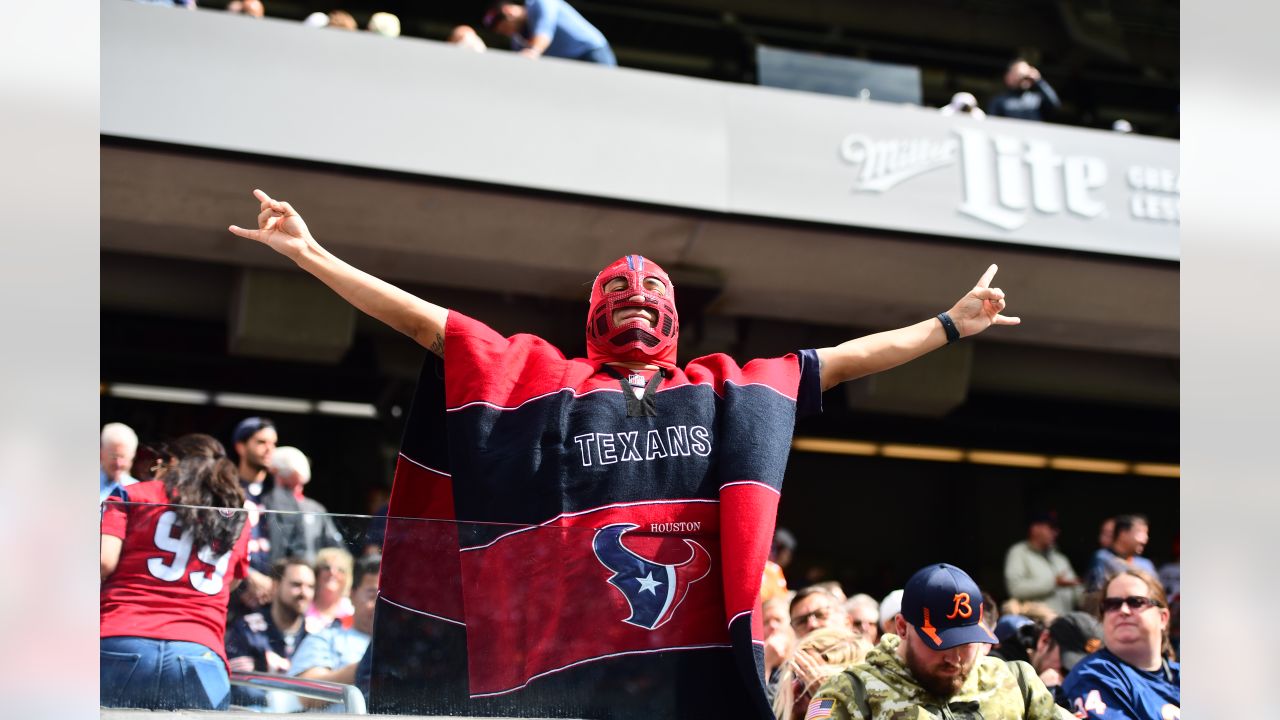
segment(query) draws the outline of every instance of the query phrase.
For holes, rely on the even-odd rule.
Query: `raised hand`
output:
[[[1005,294],[1000,288],[991,288],[990,284],[999,268],[993,263],[981,277],[973,289],[956,303],[948,312],[962,337],[978,334],[992,325],[1016,325],[1020,323],[1020,318],[1007,316],[1001,314],[1006,307]]]
[[[260,210],[257,230],[245,229],[235,225],[228,226],[229,231],[236,235],[263,243],[285,256],[296,259],[313,239],[304,221],[289,203],[275,200],[259,189],[254,189],[253,194],[260,202]]]

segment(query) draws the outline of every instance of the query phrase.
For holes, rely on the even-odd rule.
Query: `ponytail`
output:
[[[245,524],[244,493],[240,485],[236,465],[230,461],[221,443],[206,434],[187,434],[164,447],[163,456],[177,461],[162,477],[168,497],[183,526],[191,532],[195,546],[208,545],[217,556],[231,551]]]

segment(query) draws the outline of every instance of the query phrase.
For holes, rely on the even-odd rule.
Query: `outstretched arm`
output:
[[[327,251],[313,238],[300,215],[286,202],[276,201],[260,190],[254,190],[254,196],[261,202],[257,230],[246,229],[233,225],[228,228],[233,234],[260,242],[292,260],[301,268],[316,277],[358,309],[408,336],[442,358],[444,350],[444,332],[448,314],[447,309],[421,299],[350,265]]]
[[[848,341],[837,346],[818,349],[822,389],[827,390],[840,383],[880,372],[908,362],[946,344],[946,332],[940,320],[932,318],[907,327],[873,334]],[[1006,305],[1003,290],[988,287],[997,270],[997,265],[991,265],[972,290],[959,300],[948,312],[961,337],[976,335],[992,325],[1017,325],[1021,319],[1000,315]]]

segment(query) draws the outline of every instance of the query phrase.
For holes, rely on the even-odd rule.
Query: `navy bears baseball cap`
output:
[[[906,584],[902,600],[902,614],[928,646],[936,650],[942,650],[969,643],[985,643],[996,644],[1000,641],[981,623],[983,612],[983,595],[979,587],[966,572],[950,564],[936,563],[917,571]]]

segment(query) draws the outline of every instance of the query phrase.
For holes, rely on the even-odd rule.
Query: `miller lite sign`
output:
[[[1011,137],[971,127],[957,127],[949,137],[938,139],[926,137],[880,140],[856,133],[846,136],[840,144],[841,159],[859,168],[854,191],[868,193],[883,193],[905,181],[922,174],[959,165],[963,196],[956,205],[958,212],[974,220],[1009,232],[1025,225],[1033,210],[1042,215],[1068,213],[1084,219],[1097,218],[1108,210],[1096,193],[1108,180],[1107,165],[1099,156],[1057,154],[1049,141]]]

